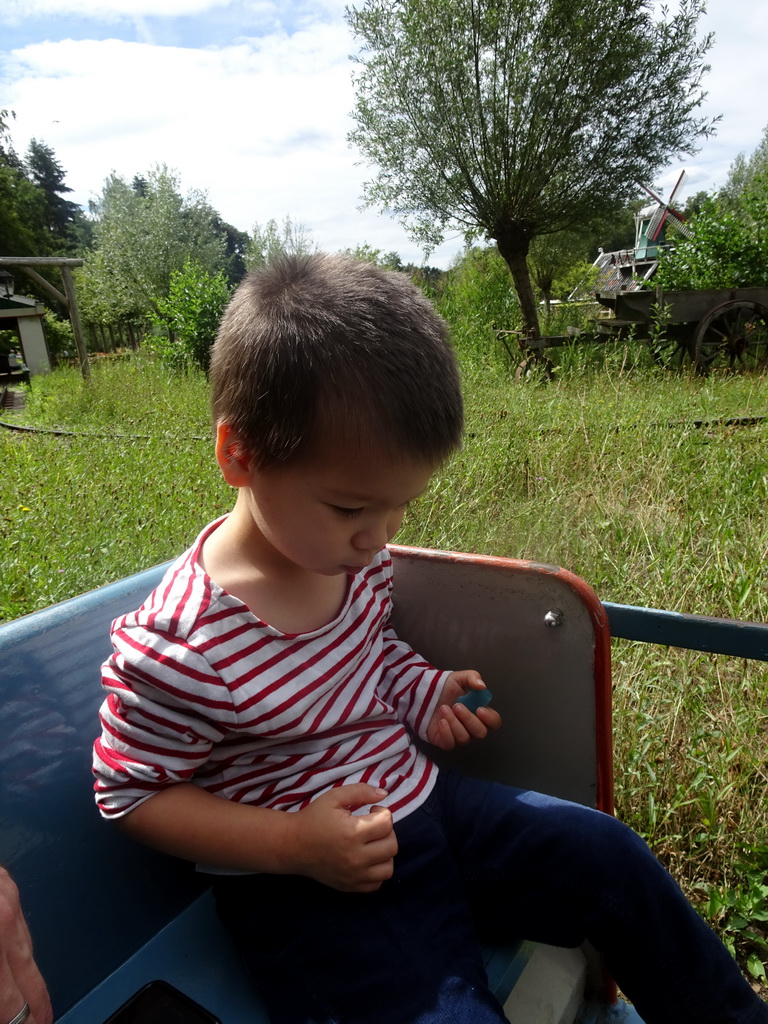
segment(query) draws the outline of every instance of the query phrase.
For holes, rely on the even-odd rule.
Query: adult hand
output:
[[[323,794],[302,810],[289,816],[296,831],[291,847],[295,873],[303,874],[340,891],[365,893],[377,890],[393,874],[393,861],[398,848],[391,813],[386,807],[374,805],[386,795],[385,791],[363,783],[359,783],[335,788]],[[367,805],[372,805],[367,813],[356,816],[352,811]]]
[[[53,1014],[45,983],[33,958],[31,938],[22,912],[17,888],[7,871],[0,867],[0,1024],[6,1024],[15,1019],[26,1004],[31,1008],[25,1024],[52,1024]]]
[[[479,707],[475,713],[461,704],[456,703],[457,699],[472,690],[484,690],[485,685],[479,673],[473,670],[464,670],[451,673],[444,686],[440,701],[427,728],[427,738],[429,742],[441,749],[447,751],[471,741],[485,738],[490,730],[497,730],[501,725],[501,718],[497,711],[490,707]]]

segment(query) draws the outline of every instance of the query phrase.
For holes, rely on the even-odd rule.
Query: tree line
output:
[[[279,250],[301,251],[309,245],[307,229],[286,218],[281,226],[274,219],[248,233],[226,222],[197,189],[183,194],[177,172],[160,165],[130,180],[113,173],[107,178],[99,195],[84,210],[68,198],[72,190],[66,183],[66,173],[51,147],[33,138],[24,157],[15,152],[11,134],[13,113],[0,110],[0,253],[11,256],[77,256],[85,263],[75,274],[81,317],[90,331],[92,348],[110,349],[124,342],[134,346],[143,340],[172,366],[192,362],[206,367],[208,349],[224,304],[249,267],[256,266]],[[74,347],[66,313],[30,280],[23,289],[42,298],[51,309],[46,315],[46,333],[54,356]]]
[[[0,252],[9,255],[73,255],[78,248],[87,243],[88,225],[80,207],[66,197],[72,190],[65,184],[65,173],[50,146],[33,138],[24,157],[18,155],[13,145],[10,129],[14,114],[3,108],[0,112]]]
[[[281,222],[271,219],[245,232],[226,222],[201,191],[182,192],[178,173],[161,165],[128,179],[113,172],[106,180],[99,195],[84,210],[70,200],[65,171],[50,146],[33,139],[24,158],[17,155],[11,136],[12,113],[0,111],[0,254],[15,256],[78,256],[85,262],[75,275],[80,313],[95,350],[142,343],[169,365],[180,368],[190,363],[207,368],[209,350],[222,312],[232,290],[248,270],[268,262],[281,253],[303,254],[317,249],[309,227],[286,215]],[[73,350],[73,340],[66,313],[30,280],[23,289],[38,296],[47,304],[46,333],[54,355]],[[406,266],[395,252],[385,253],[362,242],[353,254],[393,269],[413,272],[425,283],[441,276],[435,268]]]

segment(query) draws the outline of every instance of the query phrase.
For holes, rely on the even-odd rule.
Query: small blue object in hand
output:
[[[455,704],[461,704],[468,708],[471,712],[476,713],[479,708],[486,706],[491,702],[493,694],[488,688],[479,690],[472,690],[456,700]]]

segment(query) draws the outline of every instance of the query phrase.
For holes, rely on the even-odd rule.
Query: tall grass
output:
[[[23,416],[14,415],[13,422],[65,434],[0,431],[0,455],[4,469],[0,483],[3,530],[1,559],[3,584],[0,594],[0,619],[10,619],[165,560],[182,550],[203,521],[227,510],[231,495],[212,467],[206,380],[202,374],[172,375],[140,356],[117,363],[96,362],[90,386],[75,369],[61,369],[44,378],[35,378]]]
[[[467,431],[464,447],[410,511],[399,540],[407,543],[525,558],[567,566],[584,577],[604,600],[768,622],[768,421],[730,428],[724,419],[768,416],[768,377],[697,377],[658,372],[642,362],[642,353],[617,345],[571,353],[551,385],[513,384],[501,357],[464,352]],[[1,617],[11,618],[169,558],[187,546],[204,523],[233,503],[213,464],[204,376],[170,376],[138,354],[126,362],[97,364],[90,386],[68,369],[35,379],[24,414],[6,414],[18,423],[77,431],[72,435],[0,431],[0,504],[3,519]],[[768,932],[764,913],[768,891],[768,675],[765,664],[614,641],[614,698],[618,811],[654,848],[756,976],[768,959]]]

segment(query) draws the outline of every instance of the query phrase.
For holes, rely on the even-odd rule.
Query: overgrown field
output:
[[[604,600],[768,622],[768,421],[728,427],[726,419],[768,416],[768,377],[724,376],[707,380],[658,372],[616,351],[597,366],[564,363],[560,379],[550,385],[514,384],[505,369],[475,359],[466,372],[467,436],[464,448],[410,511],[399,539],[406,543],[533,559],[566,566],[584,577]],[[71,369],[36,379],[24,413],[7,413],[4,420],[73,434],[0,432],[2,522],[0,618],[10,619],[169,558],[184,548],[206,521],[228,509],[233,496],[218,478],[210,441],[205,378],[194,374],[170,376],[139,356],[96,366],[90,387]],[[614,649],[615,719],[618,813],[644,835],[725,937],[757,978],[768,959],[768,768],[768,672],[767,665],[616,641]]]

